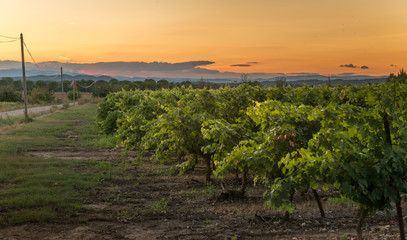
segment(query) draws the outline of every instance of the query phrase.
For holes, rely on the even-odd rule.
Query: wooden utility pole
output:
[[[73,90],[73,105],[75,105],[75,103],[76,91],[75,93],[76,83],[74,79],[72,84]]]
[[[62,92],[63,102],[65,99],[64,91],[63,78],[63,69],[61,66],[61,86]]]
[[[75,90],[76,98],[78,102],[79,105],[79,92],[78,92],[76,80],[75,81]]]
[[[27,87],[25,71],[24,51],[24,44],[23,35],[21,32],[20,36],[21,44],[21,48],[22,66],[23,81],[24,97],[24,111],[25,119],[27,122],[29,121],[27,105]]]

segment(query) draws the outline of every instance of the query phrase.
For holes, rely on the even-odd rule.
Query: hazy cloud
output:
[[[191,61],[175,63],[161,62],[108,62],[86,63],[77,63],[67,62],[50,61],[37,63],[43,71],[38,71],[32,62],[26,62],[27,76],[40,75],[60,75],[60,67],[63,67],[64,73],[74,76],[79,74],[98,75],[106,75],[114,77],[124,77],[129,78],[133,77],[150,78],[168,78],[199,79],[240,79],[241,73],[230,71],[223,72],[206,68],[204,67],[215,63],[212,61]],[[270,79],[283,76],[288,78],[299,79],[320,79],[324,77],[322,74],[306,72],[287,73],[275,72],[276,73],[259,72],[249,73],[249,78],[253,80],[260,79]],[[5,77],[7,76],[16,77],[21,77],[21,61],[0,61],[0,77]],[[357,76],[353,73],[344,73],[337,76]]]
[[[253,65],[247,64],[234,64],[229,66],[233,67],[250,67]]]
[[[59,56],[58,59],[62,61],[70,61],[71,59],[69,57],[65,56]]]
[[[64,73],[71,74],[107,75],[116,76],[135,77],[133,76],[148,77],[201,77],[202,73],[204,77],[212,77],[220,72],[216,70],[212,70],[201,68],[199,68],[205,66],[215,63],[212,61],[192,61],[175,63],[161,62],[107,62],[85,63],[79,63],[65,62],[70,58],[62,56],[60,58],[63,62],[53,61],[42,62],[37,63],[44,72],[38,72],[38,74],[46,74],[50,75],[55,74],[59,74],[60,67],[63,67]],[[21,69],[21,62],[17,61],[9,61],[0,61],[0,70]],[[31,62],[26,62],[26,69],[36,71],[35,67]]]
[[[352,64],[342,64],[344,65],[340,65],[339,67],[352,68],[358,68],[358,67]]]
[[[354,73],[342,73],[338,74],[335,75],[339,76],[352,76],[357,74]]]
[[[0,70],[4,70],[17,68],[21,67],[21,62],[17,61],[5,60],[4,61],[0,61]]]
[[[242,64],[235,64],[229,66],[231,67],[250,67],[255,64],[258,64],[258,62],[251,61],[253,62],[249,62]]]
[[[289,75],[305,76],[306,76],[321,75],[318,73],[312,73],[304,72],[300,72],[298,73],[289,73]]]
[[[356,65],[352,64],[343,64],[338,67],[351,68],[355,68],[366,69],[370,68],[368,66],[364,65],[360,67]]]

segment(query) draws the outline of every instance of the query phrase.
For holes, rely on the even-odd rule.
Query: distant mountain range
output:
[[[120,76],[94,75],[77,74],[64,74],[62,79],[71,81],[74,80],[82,80],[80,79],[97,81],[100,80],[109,81],[113,78],[120,80],[139,81],[144,81],[146,78],[134,77],[132,78]],[[348,81],[356,81],[377,82],[381,82],[386,80],[387,76],[374,76],[362,75],[340,76],[331,75],[330,79],[333,84],[338,82],[345,83]],[[312,85],[318,85],[318,83],[328,81],[328,77],[321,75],[309,75],[305,76],[284,76],[287,82],[294,84],[299,84],[304,81],[311,82],[316,82]],[[165,79],[171,82],[180,82],[184,81],[197,82],[201,82],[228,83],[241,82],[241,78],[217,78],[207,79],[185,78],[164,78]],[[49,81],[60,81],[60,75],[31,75],[28,71],[26,80],[36,81],[40,80]],[[19,75],[15,74],[8,74],[10,70],[0,70],[0,77],[11,77],[15,80],[22,80],[21,72]],[[282,77],[275,77],[273,78],[255,78],[253,79],[249,78],[248,81],[269,82],[274,82]],[[151,78],[158,81],[163,78]]]
[[[120,80],[143,81],[147,78],[156,80],[165,79],[171,82],[180,82],[184,81],[197,82],[205,81],[203,82],[228,83],[241,82],[241,73],[235,72],[221,72],[217,70],[211,70],[203,67],[213,64],[213,61],[192,61],[175,63],[161,62],[107,62],[85,63],[65,63],[49,61],[35,64],[26,61],[26,73],[27,79],[34,81],[42,80],[47,81],[60,81],[60,68],[63,67],[65,80],[103,80],[108,81],[114,78]],[[283,77],[289,82],[298,81],[308,81],[312,80],[319,81],[327,81],[328,77],[320,74],[310,73],[248,73],[248,81],[269,82],[274,82]],[[0,60],[0,77],[11,77],[17,80],[22,79],[21,62],[8,60]],[[386,78],[388,76],[380,76],[358,75],[354,73],[343,73],[330,76],[331,81],[337,80],[344,81],[371,80]]]

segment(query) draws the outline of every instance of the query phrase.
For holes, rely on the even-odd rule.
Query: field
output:
[[[160,164],[151,160],[149,154],[143,157],[145,161],[138,161],[136,153],[131,151],[111,150],[116,144],[115,139],[106,135],[100,136],[95,122],[96,105],[88,104],[53,113],[37,119],[31,123],[1,132],[0,139],[1,160],[0,165],[0,239],[354,239],[356,235],[357,210],[352,204],[336,203],[327,199],[338,196],[338,192],[318,190],[325,207],[327,218],[321,218],[311,191],[294,194],[294,200],[296,207],[288,222],[283,220],[284,211],[277,211],[263,207],[264,200],[262,194],[266,189],[263,185],[254,186],[249,183],[245,197],[222,191],[221,183],[235,189],[239,189],[240,181],[234,174],[226,175],[223,180],[214,180],[209,184],[205,183],[205,164],[199,161],[194,171],[180,176],[173,176],[173,160]],[[399,233],[395,221],[395,211],[391,211],[388,219],[383,211],[368,217],[364,232],[365,239],[396,239]]]

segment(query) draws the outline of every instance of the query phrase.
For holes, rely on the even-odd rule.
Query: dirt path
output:
[[[317,206],[311,194],[305,193],[304,197],[299,194],[295,197],[296,208],[289,222],[282,221],[282,213],[263,208],[262,187],[249,187],[247,198],[221,199],[218,185],[208,186],[204,183],[204,166],[199,165],[194,172],[180,177],[166,175],[169,166],[161,165],[146,160],[144,164],[131,163],[135,158],[134,153],[124,157],[118,152],[92,151],[68,147],[44,152],[31,152],[27,154],[44,157],[56,157],[67,160],[71,159],[84,160],[84,166],[93,161],[102,161],[109,162],[127,173],[127,177],[112,179],[102,186],[91,190],[83,202],[82,208],[69,219],[47,224],[28,224],[0,229],[0,239],[130,239],[354,239],[357,220],[355,216],[357,211],[351,206],[345,206],[325,201],[335,193],[321,193],[328,217],[324,219],[320,218]],[[397,226],[394,221],[387,220],[383,212],[368,218],[364,233],[367,239],[397,239]],[[238,182],[233,177],[224,179],[224,185],[238,187]]]
[[[63,106],[63,104],[60,104],[56,105],[46,106],[27,108],[29,114],[32,113],[42,112],[50,110],[53,107],[62,108]],[[0,112],[0,118],[3,118],[16,116],[23,115],[24,113],[24,109],[17,109],[19,110],[15,110],[4,112]],[[68,104],[71,106],[74,104],[72,103]]]
[[[94,240],[111,239],[219,239],[223,240],[252,239],[340,239],[338,240],[355,239],[355,230],[357,223],[356,210],[354,206],[335,203],[327,199],[339,196],[335,191],[319,191],[327,217],[321,218],[311,191],[302,194],[296,193],[294,197],[295,209],[289,221],[283,221],[284,212],[263,208],[264,200],[262,196],[266,188],[260,185],[248,187],[246,198],[222,195],[219,179],[211,185],[205,185],[205,167],[200,161],[194,171],[182,176],[169,175],[171,164],[163,165],[151,161],[146,157],[142,163],[136,161],[137,155],[131,152],[127,154],[117,151],[90,150],[67,144],[59,144],[58,147],[49,146],[38,148],[47,150],[23,152],[26,154],[43,158],[58,158],[65,161],[80,160],[82,169],[90,166],[105,174],[99,187],[93,188],[83,194],[81,206],[67,218],[61,218],[52,223],[32,223],[14,226],[0,227],[0,240],[33,239],[63,240],[90,239]],[[395,219],[395,210],[388,219],[383,211],[367,218],[364,233],[365,239],[398,239],[398,229]],[[224,177],[223,184],[228,189],[238,189],[240,182],[233,175]],[[62,141],[79,140],[78,133],[68,133],[60,137]],[[405,204],[402,209],[406,212]]]

